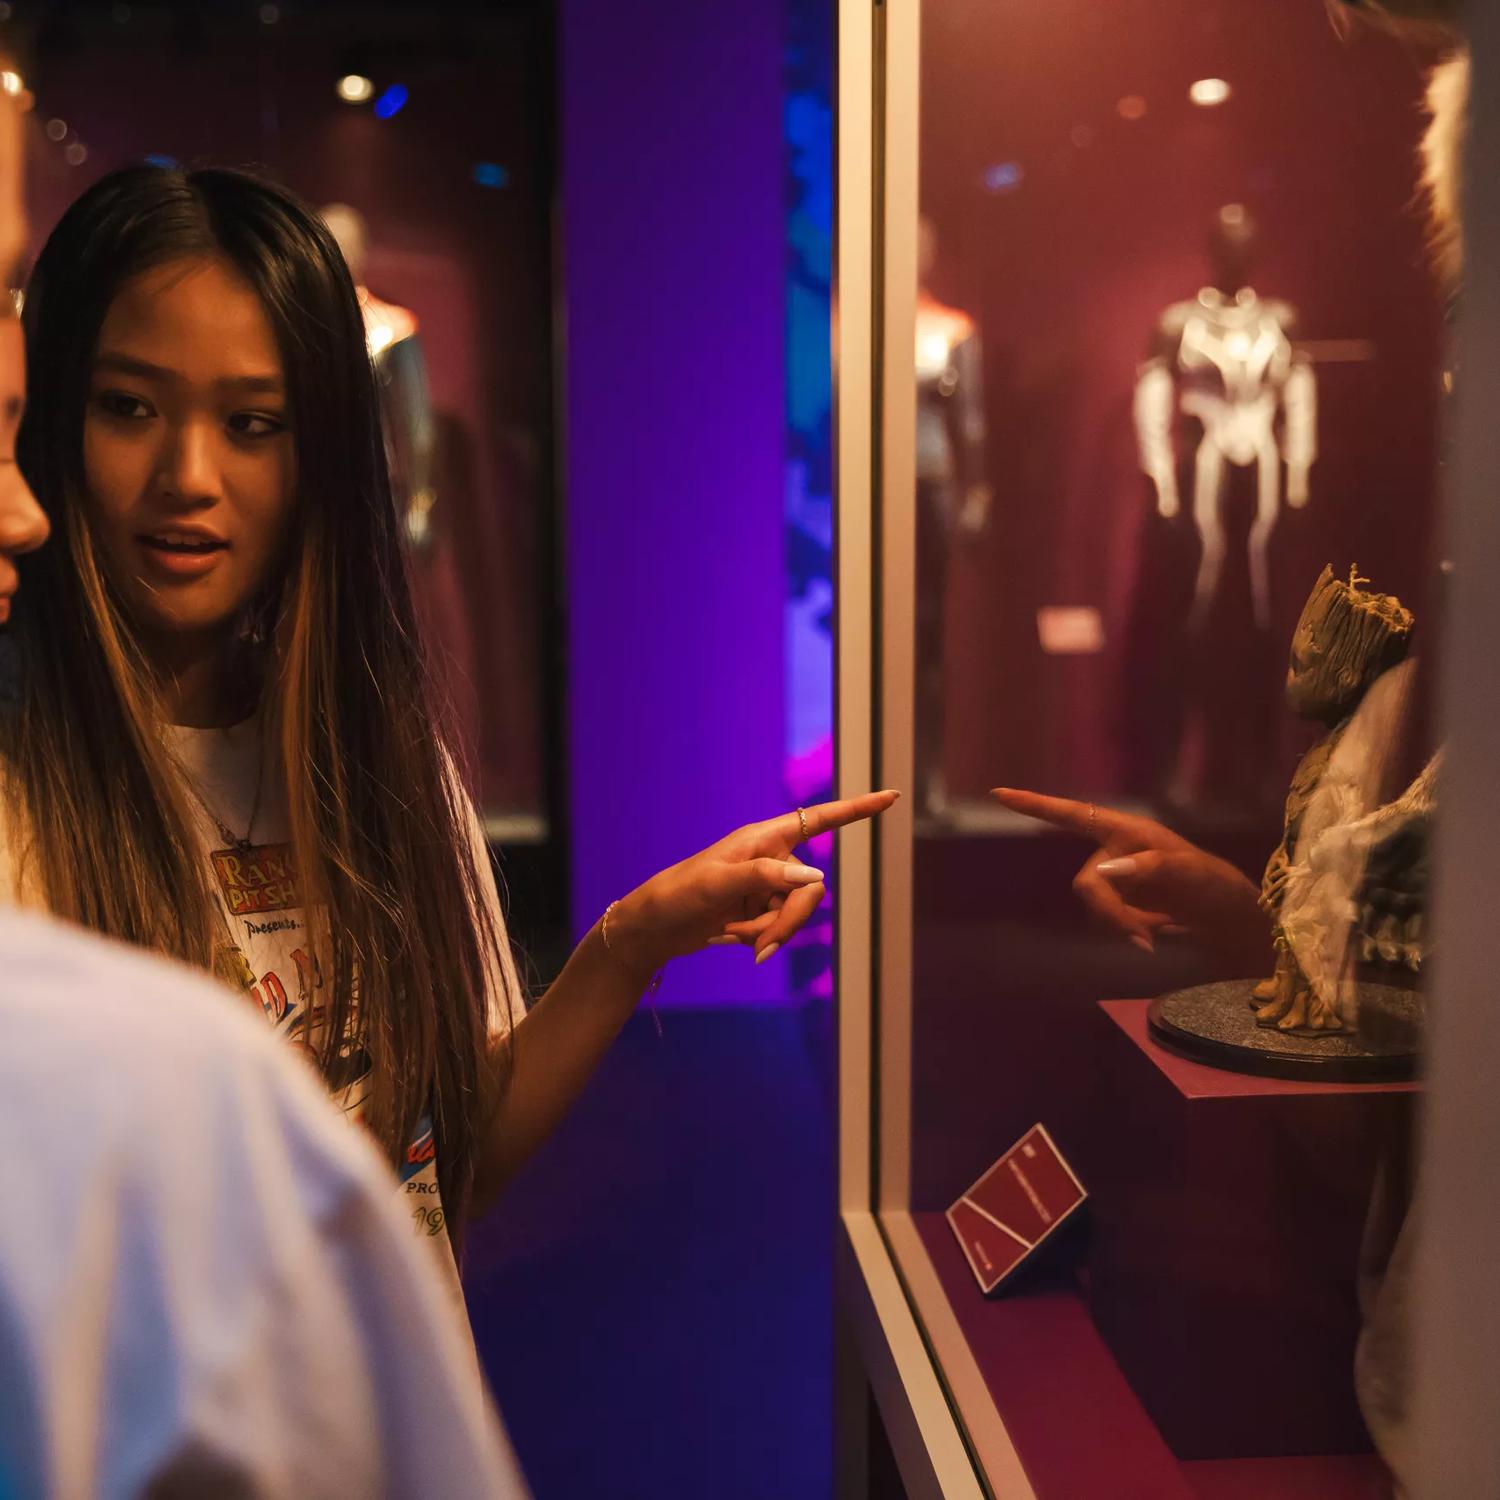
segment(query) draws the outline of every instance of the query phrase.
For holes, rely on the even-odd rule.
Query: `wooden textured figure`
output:
[[[1325,567],[1307,600],[1293,638],[1286,690],[1287,701],[1297,716],[1327,725],[1329,732],[1307,752],[1296,769],[1287,798],[1283,839],[1265,868],[1260,903],[1275,924],[1276,966],[1273,976],[1256,987],[1252,1001],[1259,1023],[1283,1030],[1331,1031],[1343,1028],[1339,1012],[1311,988],[1302,972],[1278,918],[1304,815],[1355,710],[1371,684],[1406,655],[1414,618],[1393,596],[1363,591],[1353,569],[1346,584]]]

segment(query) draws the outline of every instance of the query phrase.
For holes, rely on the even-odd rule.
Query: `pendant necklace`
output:
[[[241,854],[247,854],[253,846],[252,841],[255,824],[259,815],[263,787],[264,757],[263,751],[259,759],[255,789],[249,821],[244,836],[240,837],[233,832],[206,799],[193,777],[184,770],[183,775],[189,789],[228,847]]]

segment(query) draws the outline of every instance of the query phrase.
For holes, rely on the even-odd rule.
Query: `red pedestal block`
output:
[[[1363,1452],[1370,1446],[1354,1397],[1352,1367],[1358,1324],[1355,1266],[1379,1152],[1409,1129],[1415,1085],[1312,1085],[1232,1074],[1179,1058],[1148,1039],[1144,1000],[1101,1005],[1098,1156],[1086,1181],[1094,1210],[1089,1280],[1091,1313],[1119,1365],[1174,1453],[1187,1460]]]

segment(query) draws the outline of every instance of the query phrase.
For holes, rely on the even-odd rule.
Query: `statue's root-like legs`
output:
[[[1280,996],[1255,1010],[1258,1024],[1287,1032],[1335,1032],[1343,1029],[1342,1019],[1336,1010],[1312,990],[1303,987],[1289,998]]]
[[[1307,984],[1295,960],[1283,949],[1274,976],[1256,987],[1251,1002],[1262,1001],[1255,1009],[1257,1024],[1287,1032],[1330,1032],[1343,1030],[1343,1022],[1339,1012]]]
[[[1276,966],[1273,974],[1255,986],[1249,1002],[1262,1024],[1269,1024],[1278,1019],[1289,1008],[1297,990],[1302,987],[1300,970],[1278,928],[1276,935]]]

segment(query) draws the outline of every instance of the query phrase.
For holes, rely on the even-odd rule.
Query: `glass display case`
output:
[[[841,836],[839,910],[841,1451],[847,1495],[891,1494],[1173,1500],[1389,1494],[1388,1459],[1411,1484],[1411,1347],[1427,1339],[1453,1379],[1494,1368],[1498,1344],[1440,1336],[1458,1305],[1435,1296],[1417,1330],[1402,1315],[1426,1243],[1478,1263],[1495,1248],[1495,1206],[1468,1194],[1475,1129],[1496,1133],[1472,1046],[1493,1045],[1481,955],[1484,838],[1496,836],[1494,705],[1474,690],[1492,628],[1500,539],[1486,495],[1500,475],[1492,428],[1496,307],[1471,277],[1459,320],[1455,224],[1445,219],[1467,79],[1493,76],[1476,17],[1472,58],[1443,26],[1398,30],[1310,0],[846,0],[839,8],[837,379],[838,784],[908,789],[892,815]],[[1088,1199],[1062,1224],[1007,1160],[1038,1216],[1030,1228],[987,1211],[974,1185],[1022,1139],[1052,1144]],[[1476,174],[1467,207],[1473,258],[1491,185]],[[1476,87],[1470,159],[1485,160],[1488,94]],[[985,1235],[1017,1247],[1011,1275],[989,1276]],[[1433,907],[1443,941],[1441,1005],[1433,1003]],[[1423,1239],[1409,1210],[1414,1176],[1424,1181]],[[1416,1104],[1426,1087],[1432,1128],[1415,1142]]]

